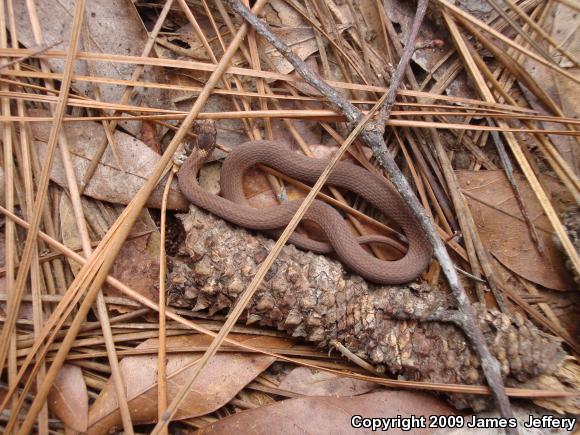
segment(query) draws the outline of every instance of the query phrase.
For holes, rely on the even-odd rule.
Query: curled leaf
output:
[[[87,431],[88,423],[88,403],[89,401],[87,389],[83,376],[81,368],[70,364],[64,364],[60,370],[49,392],[47,400],[49,411],[55,415],[64,422],[67,428],[83,433]]]

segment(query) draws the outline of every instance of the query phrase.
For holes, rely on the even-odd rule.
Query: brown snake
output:
[[[310,206],[303,219],[313,221],[321,227],[334,251],[345,265],[352,271],[371,281],[381,284],[402,284],[413,280],[426,268],[432,253],[431,246],[422,229],[404,201],[389,181],[351,163],[340,162],[330,175],[327,184],[354,192],[369,202],[399,225],[407,237],[409,246],[406,254],[398,260],[388,261],[377,259],[360,245],[372,241],[385,241],[382,236],[358,238],[354,235],[338,211],[318,199]],[[197,179],[198,171],[215,146],[215,135],[212,140],[199,139],[191,154],[181,166],[178,176],[180,190],[192,203],[231,223],[248,229],[264,231],[283,230],[299,207],[302,200],[287,201],[277,206],[259,210],[248,205],[243,190],[242,179],[245,171],[251,167],[261,163],[305,183],[315,183],[327,165],[328,160],[311,158],[293,152],[281,143],[266,141],[249,141],[235,148],[226,158],[222,167],[220,180],[222,197],[209,193],[199,186]],[[289,240],[299,247],[317,252],[327,252],[331,249],[327,243],[316,241],[295,232]]]

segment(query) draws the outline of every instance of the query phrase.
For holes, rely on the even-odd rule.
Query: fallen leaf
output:
[[[276,433],[295,434],[327,433],[342,434],[354,433],[369,434],[377,433],[367,428],[354,429],[351,425],[351,418],[355,415],[366,417],[397,418],[397,416],[424,416],[427,424],[430,415],[452,415],[452,410],[444,402],[426,394],[402,391],[384,391],[350,398],[318,397],[311,397],[285,400],[271,405],[238,413],[218,421],[199,430],[197,434],[223,434],[240,433],[256,435],[273,433],[273,427]],[[388,433],[410,433],[392,427]],[[413,429],[413,433],[431,433],[428,429]]]
[[[77,366],[69,364],[64,364],[60,370],[49,392],[47,401],[50,412],[60,419],[69,428],[82,433],[87,432],[88,422],[88,405],[89,399],[87,390],[81,368]]]
[[[159,262],[160,234],[148,210],[144,209],[135,223],[131,234],[144,234],[137,237],[129,235],[129,239],[125,241],[111,269],[111,274],[129,287],[151,300],[157,303],[159,295],[158,287],[159,279]],[[120,292],[107,284],[104,294],[114,296],[123,296]],[[126,311],[125,307],[119,311]]]
[[[262,13],[269,24],[275,26],[283,26],[292,27],[303,26],[306,24],[302,16],[289,4],[282,0],[270,0],[264,8],[264,12]]]
[[[146,144],[123,132],[116,131],[114,135],[125,171],[117,167],[113,154],[109,147],[105,152],[92,178],[84,192],[85,195],[101,200],[126,205],[131,201],[150,175],[160,158],[158,154],[149,149]],[[64,124],[64,131],[68,139],[76,180],[82,180],[96,149],[101,142],[105,135],[102,125],[94,122],[70,122]],[[42,122],[36,122],[31,124],[41,158],[45,160],[46,146],[51,124]],[[184,210],[188,209],[188,202],[181,193],[174,178],[168,199],[168,209]],[[64,167],[58,150],[54,156],[51,172],[51,179],[62,187],[67,189],[67,184]],[[148,198],[147,207],[160,208],[166,178],[164,178]]]
[[[130,0],[93,0],[86,3],[82,27],[88,32],[88,38],[81,38],[78,51],[136,56],[141,56],[148,39],[148,34],[134,5]],[[45,0],[35,3],[44,42],[48,44],[64,41],[51,50],[67,50],[72,26],[75,2],[55,0]],[[75,74],[130,80],[135,65],[121,63],[101,62],[92,62],[90,71],[85,60],[75,60]],[[94,87],[98,87],[101,101],[114,103],[119,102],[125,87],[103,83],[74,80],[72,86],[82,94],[92,96]],[[19,42],[30,48],[37,48],[30,22],[28,7],[29,3],[17,0],[14,5]],[[132,104],[139,103],[146,107],[168,107],[163,89],[147,88],[145,92],[137,87],[133,93]],[[147,66],[139,79],[150,82],[161,82],[162,74],[161,69]],[[52,71],[62,73],[65,65],[65,59],[52,59],[48,61]],[[123,127],[136,136],[139,132],[139,122],[122,122]]]
[[[377,388],[377,385],[371,382],[340,376],[335,374],[312,369],[305,367],[298,367],[294,369],[283,379],[278,388],[282,390],[288,391],[308,396],[354,396],[366,393]]]
[[[482,2],[478,0],[457,0],[457,6],[482,21],[487,22],[493,17],[497,15],[494,11],[492,7],[486,2]]]
[[[580,85],[559,73],[540,64],[533,60],[525,58],[522,65],[532,77],[562,110],[566,117],[578,118],[580,107]],[[543,27],[561,47],[567,50],[575,60],[580,57],[580,34],[577,30],[580,25],[580,16],[565,5],[559,3],[554,5],[553,12],[547,15],[546,22]],[[576,137],[549,134],[549,138],[576,175],[580,175],[580,153]],[[549,51],[553,56],[568,73],[580,78],[580,70],[572,66],[568,59],[553,49]],[[547,110],[525,86],[521,86],[524,94],[532,107],[542,113],[556,115]],[[542,126],[548,130],[558,130],[564,128],[561,124],[542,122]]]
[[[158,154],[162,154],[161,146],[159,142],[159,138],[157,132],[157,127],[155,123],[151,121],[146,120],[141,123],[141,131],[140,136],[143,142],[153,151]]]
[[[415,13],[415,7],[407,1],[395,0],[391,0],[386,2],[390,5],[385,8],[389,19],[400,26],[400,42],[404,45],[408,39]],[[428,72],[432,71],[436,80],[446,73],[445,68],[439,68],[435,69],[434,67],[445,55],[447,50],[431,49],[421,49],[414,52],[412,60],[424,70]],[[421,25],[417,39],[417,42],[426,41],[437,39],[447,39],[446,29],[439,27],[433,22],[429,20],[425,20]]]
[[[284,28],[273,29],[273,32],[302,60],[304,60],[312,54],[318,51],[318,47],[312,27],[282,27]],[[294,67],[271,45],[261,37],[258,41],[258,45],[261,57],[270,61],[275,71],[283,74],[287,74],[293,71]]]
[[[230,352],[223,352],[214,356],[200,374],[174,416],[175,420],[205,415],[218,409],[230,401],[246,385],[273,363],[275,359],[267,355]],[[157,353],[149,355],[125,357],[120,363],[133,423],[154,423],[157,419]],[[89,434],[106,434],[112,429],[120,426],[121,420],[116,397],[111,379],[89,410]],[[168,375],[167,394],[170,398],[175,396],[185,381],[189,378],[189,374],[201,356],[201,352],[169,353],[167,359],[167,371]],[[273,337],[242,336],[234,334],[229,337],[257,347],[284,348],[291,346],[291,341]],[[213,338],[203,335],[186,335],[167,337],[167,347],[184,348],[194,346],[208,346]],[[136,347],[140,349],[158,349],[158,339],[150,339]]]
[[[132,232],[124,243],[112,266],[111,274],[122,282],[154,302],[158,300],[159,264],[159,252],[160,236],[157,228],[148,211],[144,209],[133,227]],[[85,217],[97,239],[102,239],[120,213],[118,209],[106,204],[97,204],[95,200],[83,198],[82,202]],[[62,194],[60,204],[60,224],[63,243],[72,249],[78,249],[81,245],[81,241],[69,196]],[[122,296],[119,291],[106,284],[104,293],[109,296]],[[80,268],[79,264],[69,259],[71,270],[76,274]],[[126,307],[116,306],[117,311],[124,312]],[[139,233],[144,234],[136,237],[132,236]]]
[[[565,267],[563,255],[553,240],[553,230],[531,188],[521,175],[516,175],[516,180],[529,214],[536,228],[545,250],[543,256],[538,253],[530,237],[529,232],[507,179],[502,171],[456,171],[457,178],[470,207],[480,236],[484,245],[505,266],[528,280],[546,287],[559,290],[570,290],[575,288]],[[548,194],[554,196],[563,189],[557,182],[547,177],[542,177],[541,181]]]
[[[205,190],[215,195],[219,195],[221,187],[220,186],[220,178],[221,166],[218,162],[214,162],[204,165],[200,170],[198,180],[200,186]]]

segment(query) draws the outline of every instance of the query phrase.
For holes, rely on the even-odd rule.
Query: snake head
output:
[[[206,120],[199,123],[195,125],[194,131],[197,135],[197,140],[195,146],[200,151],[206,152],[208,156],[211,155],[216,145],[216,141],[217,131],[216,126],[214,121],[210,120]]]
[[[183,142],[181,147],[175,154],[173,160],[176,165],[181,166],[190,157],[198,161],[202,164],[209,158],[215,149],[217,132],[215,122],[211,120],[207,120],[198,123],[194,126],[193,131],[197,137],[193,139],[186,138]]]

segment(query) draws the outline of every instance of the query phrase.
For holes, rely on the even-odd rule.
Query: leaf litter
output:
[[[492,119],[504,117],[512,128],[538,128],[540,133],[515,135],[578,252],[578,159],[576,131],[577,65],[562,55],[562,49],[578,57],[577,11],[564,2],[546,4],[537,0],[502,6],[511,22],[484,2],[457,2],[472,24],[480,20],[531,52],[537,49],[513,27],[514,19],[550,56],[547,65],[489,38],[539,83],[560,111],[551,110],[491,52],[475,45],[498,82],[486,81],[502,102],[506,93],[520,106],[473,103],[480,99],[471,66],[459,53],[442,13],[451,14],[444,1],[433,2],[419,35],[404,89],[425,92],[418,99],[399,93],[394,119],[409,120],[410,125],[386,128],[385,143],[447,243],[466,289],[489,310],[503,309],[491,324],[512,323],[524,331],[529,321],[564,340],[568,356],[555,368],[525,380],[510,378],[510,386],[533,389],[528,396],[545,409],[561,413],[578,413],[577,397],[540,397],[537,393],[578,391],[577,351],[570,319],[579,311],[573,259],[567,258],[537,192],[515,166],[518,190],[545,249],[539,253],[522,218],[522,211],[506,179],[490,133],[481,127],[498,125]],[[86,3],[79,58],[75,63],[67,116],[91,120],[61,122],[68,146],[72,171],[83,196],[71,192],[68,163],[56,149],[40,229],[74,251],[81,248],[77,207],[82,207],[94,247],[99,245],[149,179],[181,120],[172,111],[190,111],[212,70],[243,21],[218,1],[175,2],[156,36],[150,63],[136,79],[133,75],[165,3],[102,0]],[[99,318],[92,311],[83,323],[46,399],[49,414],[41,412],[36,430],[106,433],[139,424],[151,430],[161,414],[159,384],[171,402],[210,344],[212,337],[190,333],[191,322],[213,332],[220,329],[244,281],[215,282],[201,290],[215,292],[200,300],[191,273],[216,273],[203,261],[203,253],[185,249],[185,231],[173,213],[189,208],[174,179],[164,200],[165,174],[154,191],[109,271],[121,284],[104,286],[118,368],[111,367]],[[348,416],[356,413],[432,415],[454,413],[442,397],[422,393],[385,390],[379,385],[393,366],[372,358],[361,362],[344,337],[326,353],[312,346],[300,330],[250,316],[229,338],[271,354],[247,353],[229,344],[209,362],[177,405],[170,430],[192,428],[212,433],[242,430],[258,433],[284,428],[291,432],[312,427],[350,434]],[[67,67],[64,58],[73,29],[74,3],[45,1],[32,10],[26,2],[15,2],[7,10],[8,45],[0,45],[2,62],[25,57],[0,73],[4,118],[10,132],[0,140],[12,142],[12,154],[4,154],[2,172],[3,235],[11,233],[2,266],[2,312],[6,317],[13,308],[6,302],[18,260],[28,233],[8,223],[12,212],[30,221],[31,197],[46,155],[52,122],[32,122],[34,117],[50,117],[57,100],[48,79],[61,80]],[[221,158],[243,141],[275,138],[293,149],[328,158],[348,134],[348,126],[339,119],[311,118],[312,111],[327,108],[322,97],[276,49],[252,31],[231,63],[247,70],[241,75],[226,73],[203,109],[216,120],[219,151],[201,173],[201,186],[218,195]],[[262,14],[276,35],[324,79],[341,82],[340,93],[365,110],[388,87],[415,14],[415,2],[271,0]],[[33,324],[69,300],[64,291],[83,270],[76,260],[42,243],[32,261],[31,278],[39,287],[26,286],[18,326],[10,331],[19,341],[18,351],[9,351],[5,382],[11,386],[17,354],[33,345],[40,331]],[[143,309],[123,291],[125,286],[156,304],[159,290],[160,208],[165,200],[169,211],[166,245],[173,291],[196,292],[195,298],[169,293],[176,316],[161,330],[156,312]],[[256,168],[245,175],[244,190],[253,207],[269,207],[289,199],[304,198],[308,190]],[[357,234],[382,233],[391,223],[358,198],[327,190]],[[406,346],[417,349],[431,338],[414,334],[413,322],[425,322],[425,313],[413,320],[390,320],[398,334],[383,338],[403,350],[398,364],[407,364]],[[467,124],[468,130],[437,130],[454,170],[451,175],[432,148],[430,135],[414,121]],[[464,228],[446,178],[454,176],[474,225]],[[350,160],[380,172],[380,166],[362,142],[352,146]],[[435,260],[421,278],[444,293],[449,288]],[[507,306],[490,290],[481,266],[492,268],[507,295]],[[73,316],[54,331],[54,345],[40,358],[49,368]],[[39,19],[44,45],[63,42],[28,58],[24,49],[39,49],[31,19]],[[158,346],[167,346],[167,383],[158,383]],[[122,380],[130,413],[125,415],[117,400],[116,369]],[[164,59],[196,61],[191,69],[162,67]],[[542,28],[558,47],[541,34],[533,33],[515,7]],[[25,396],[12,415],[29,416],[33,398]],[[263,117],[222,117],[222,113],[265,111]],[[294,118],[270,119],[269,110],[294,110]],[[375,255],[393,258],[393,249],[371,246]],[[307,302],[287,299],[300,318]],[[292,341],[264,324],[295,332]],[[253,302],[260,312],[270,303],[263,295]],[[118,114],[123,118],[111,134],[104,131]],[[306,224],[301,231],[320,239],[318,229]],[[126,88],[121,82],[133,87],[131,98],[119,106]],[[490,260],[472,250],[479,239]],[[543,130],[570,130],[572,135],[542,134]],[[18,172],[14,180],[3,177],[9,166]],[[345,313],[345,321],[356,324],[358,313]],[[40,387],[44,369],[30,378]],[[101,158],[95,153],[102,142],[107,144]],[[401,378],[390,386],[409,388]],[[306,276],[313,288],[321,277]],[[443,391],[459,394],[449,383]],[[312,267],[331,271],[323,262]],[[524,321],[521,313],[537,313]]]

